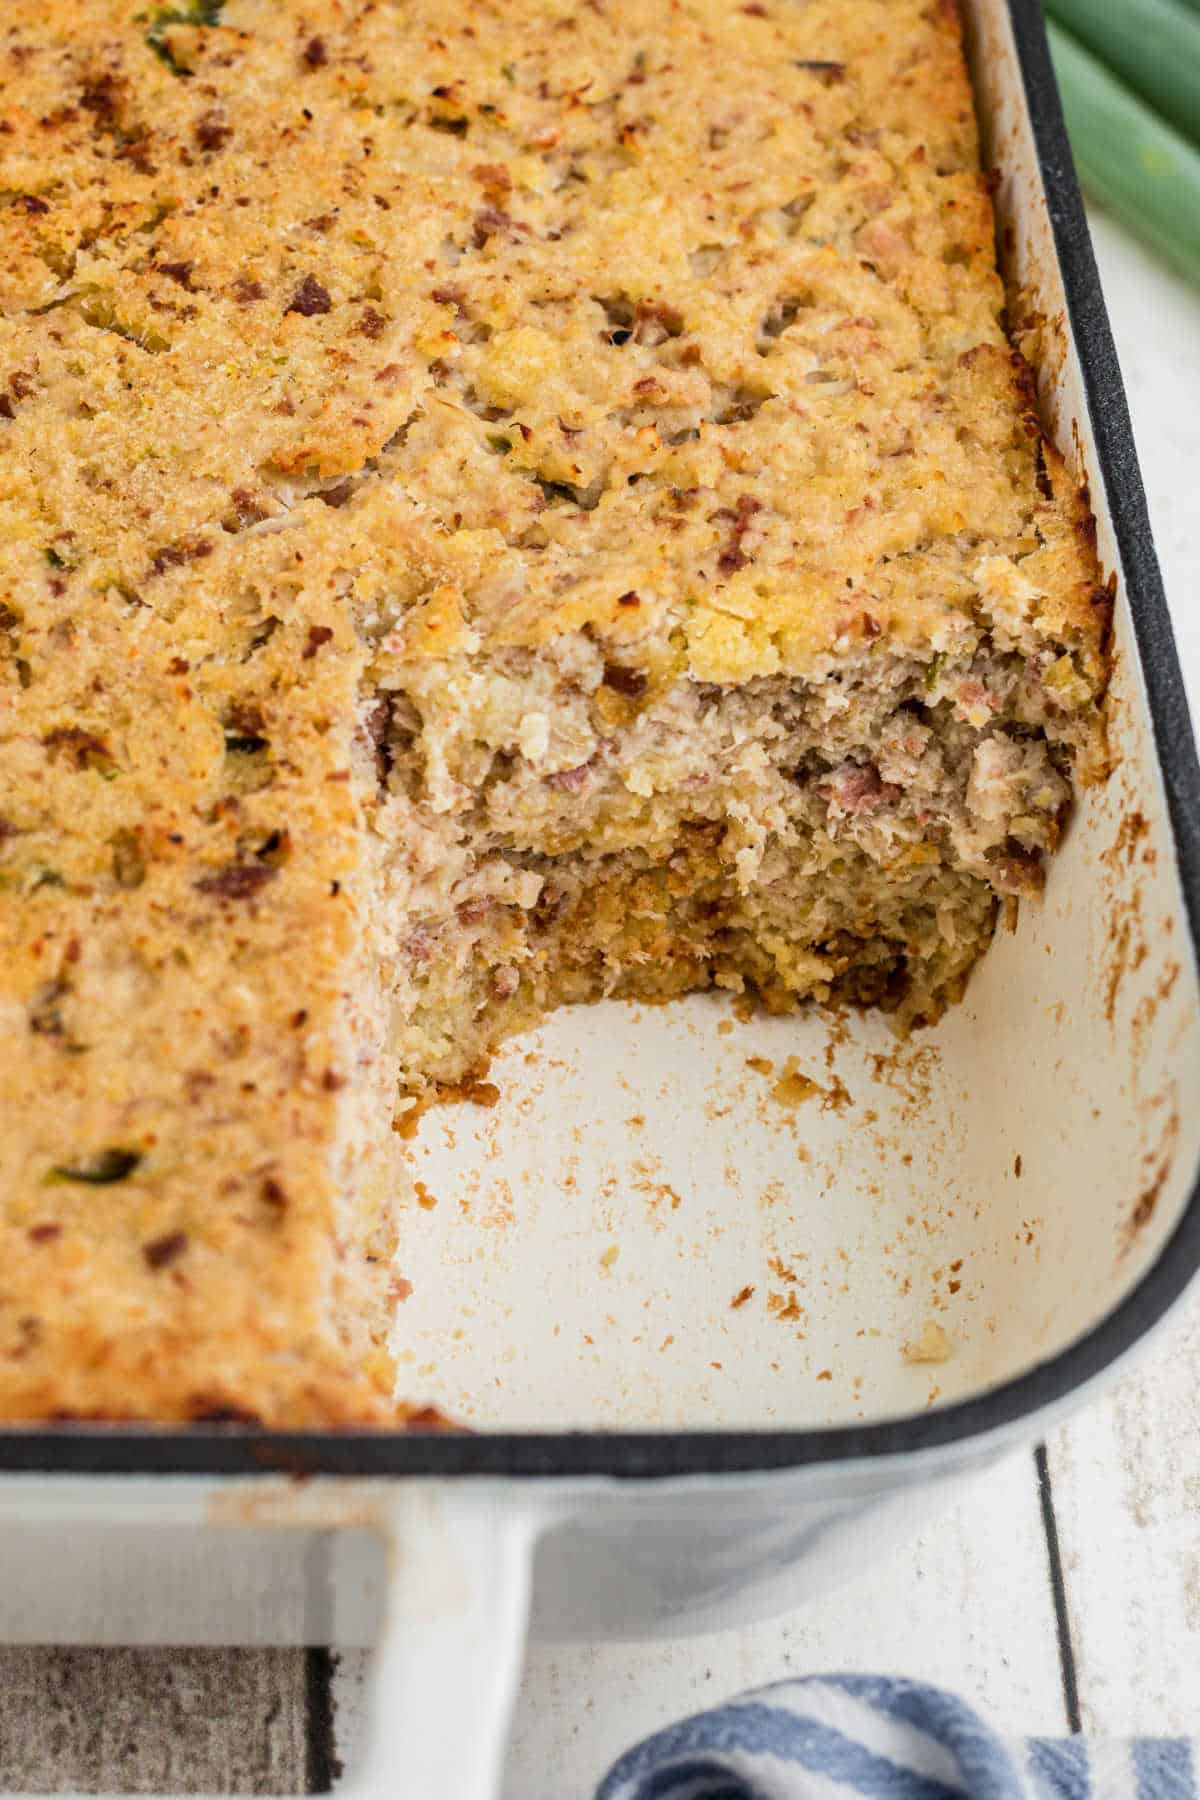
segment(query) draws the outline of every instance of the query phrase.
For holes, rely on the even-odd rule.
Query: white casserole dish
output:
[[[906,1045],[875,1018],[740,1020],[703,997],[664,1010],[608,1006],[562,1014],[497,1062],[502,1107],[429,1114],[414,1147],[417,1174],[439,1204],[405,1219],[399,1268],[414,1286],[400,1318],[404,1389],[476,1425],[479,1435],[281,1435],[232,1428],[142,1433],[75,1426],[0,1435],[0,1638],[16,1642],[356,1643],[370,1640],[383,1618],[377,1746],[357,1780],[361,1790],[469,1799],[492,1791],[531,1591],[535,1632],[596,1637],[707,1629],[794,1604],[837,1580],[1014,1443],[1033,1440],[1142,1341],[1200,1267],[1200,989],[1200,778],[1121,389],[1035,0],[972,0],[966,7],[975,84],[1009,280],[1034,293],[1058,344],[1039,377],[1055,439],[1090,481],[1102,566],[1116,578],[1113,778],[1085,796],[1040,904],[997,938],[959,1009]],[[820,1090],[790,1109],[770,1091],[789,1055]],[[228,1566],[219,1587],[193,1577],[217,1553]]]

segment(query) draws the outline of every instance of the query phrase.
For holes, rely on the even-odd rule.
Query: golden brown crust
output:
[[[934,655],[981,612],[1073,648],[1087,704],[1100,678],[1100,613],[1082,503],[1038,433],[1025,369],[1004,339],[988,197],[953,9],[912,0],[602,1],[428,0],[400,9],[360,0],[194,0],[146,15],[145,0],[9,0],[0,38],[0,1416],[99,1414],[175,1419],[231,1412],[289,1424],[389,1417],[387,1362],[363,1374],[331,1326],[339,1110],[349,1069],[344,990],[358,935],[364,824],[351,766],[359,685],[404,665],[587,630],[623,642],[649,670],[729,683],[776,673],[818,676],[873,635]]]

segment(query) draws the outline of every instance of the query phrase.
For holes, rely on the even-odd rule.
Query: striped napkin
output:
[[[1200,1800],[1200,1758],[1192,1741],[1181,1739],[1098,1740],[1085,1738],[1010,1740],[997,1735],[974,1708],[948,1692],[918,1682],[861,1675],[832,1675],[785,1682],[756,1690],[660,1731],[623,1755],[601,1784],[595,1800],[963,1800],[1191,1800]]]

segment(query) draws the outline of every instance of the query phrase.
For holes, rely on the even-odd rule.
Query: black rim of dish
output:
[[[1200,1175],[1183,1215],[1155,1262],[1131,1292],[1088,1333],[1042,1364],[978,1396],[932,1411],[872,1424],[806,1430],[489,1433],[477,1435],[402,1431],[287,1433],[244,1427],[132,1428],[74,1423],[0,1432],[0,1472],[70,1475],[262,1475],[566,1477],[593,1475],[645,1480],[789,1470],[958,1449],[968,1456],[973,1442],[1018,1426],[1102,1375],[1166,1313],[1200,1267]],[[1097,462],[1118,541],[1178,858],[1178,870],[1194,948],[1200,949],[1200,772],[1181,672],[1153,541],[1124,390],[1072,160],[1038,0],[1007,0],[1097,451]]]

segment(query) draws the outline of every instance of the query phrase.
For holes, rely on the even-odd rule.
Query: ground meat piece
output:
[[[346,505],[353,496],[355,490],[353,481],[348,477],[321,491],[318,496],[323,503],[331,508],[336,509]]]
[[[982,726],[992,714],[999,710],[1001,703],[984,681],[971,676],[959,682],[954,692],[955,706],[959,717],[976,726]]]
[[[492,973],[491,984],[494,995],[500,999],[506,999],[516,993],[520,985],[519,971],[511,963],[497,967]]]
[[[230,704],[226,713],[226,735],[248,739],[263,736],[264,718],[261,707],[253,700],[239,700]],[[264,736],[263,745],[267,742]]]
[[[589,785],[591,778],[589,767],[586,763],[571,768],[553,773],[546,778],[549,785],[567,793],[576,794],[581,792]]]
[[[268,516],[268,508],[251,490],[240,487],[232,490],[231,499],[237,524],[241,528],[259,522]]]
[[[419,925],[410,935],[405,946],[408,955],[413,962],[419,964],[429,963],[434,958],[438,932],[427,925]]]
[[[382,789],[386,789],[393,759],[390,743],[390,732],[394,708],[392,698],[385,694],[380,697],[363,722],[363,728],[373,748],[378,785]]]
[[[472,230],[472,239],[476,249],[483,249],[491,236],[528,237],[529,227],[513,218],[507,211],[490,206],[482,209],[475,215]]]
[[[604,665],[604,685],[616,692],[628,697],[635,698],[644,693],[648,684],[648,675],[644,670],[611,662]]]
[[[716,518],[730,523],[730,536],[718,558],[718,569],[725,574],[734,573],[746,566],[751,559],[743,547],[743,541],[749,531],[755,514],[761,510],[761,502],[749,495],[743,494],[738,498],[736,509],[721,509]]]
[[[188,1235],[180,1229],[143,1244],[143,1256],[147,1264],[152,1270],[157,1271],[168,1266],[179,1258],[188,1247]]]
[[[654,348],[669,338],[679,336],[684,330],[683,316],[678,309],[665,302],[643,302],[636,307],[634,335],[635,342]]]
[[[875,813],[881,806],[895,803],[901,797],[901,788],[884,782],[874,764],[861,765],[847,759],[819,787],[826,800],[832,817],[859,816]]]
[[[235,862],[212,874],[196,881],[195,886],[199,892],[222,899],[243,900],[253,898],[279,871],[268,864]]]
[[[60,754],[65,755],[79,770],[100,766],[111,762],[110,752],[105,741],[92,732],[76,726],[63,726],[52,729],[42,740],[44,746],[53,758]]]
[[[201,560],[213,553],[213,545],[209,540],[201,539],[184,540],[176,544],[165,546],[156,552],[151,561],[150,570],[153,575],[160,575],[170,568],[180,567],[197,560]]]
[[[196,140],[201,149],[207,152],[215,152],[221,149],[233,135],[232,128],[225,123],[220,114],[213,112],[208,112],[198,121],[195,130]]]
[[[332,302],[328,291],[311,272],[304,277],[296,289],[286,311],[308,317],[326,314],[331,310]]]

